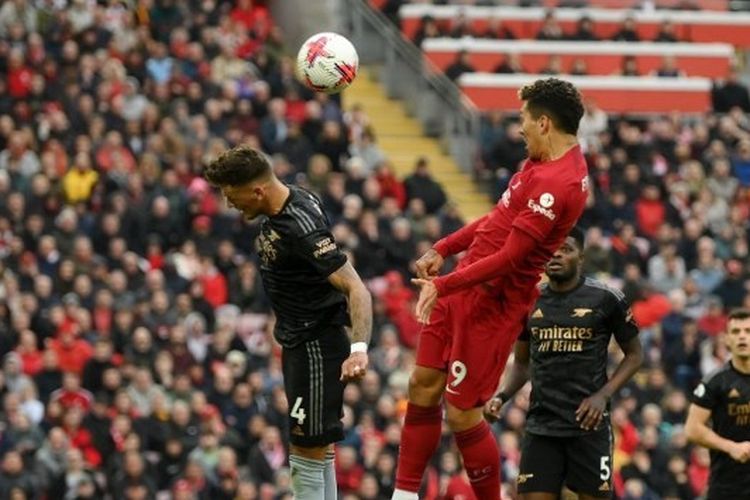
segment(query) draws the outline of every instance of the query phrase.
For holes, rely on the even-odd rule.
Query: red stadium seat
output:
[[[689,78],[673,79],[642,77],[613,77],[562,77],[574,83],[581,91],[585,98],[593,98],[601,109],[611,113],[630,113],[639,114],[679,112],[684,113],[705,113],[711,109],[711,81],[704,78]],[[459,77],[459,85],[469,99],[479,109],[483,111],[493,110],[516,111],[520,108],[517,94],[519,87],[541,77],[537,75],[501,75],[482,73],[468,73]]]
[[[619,29],[623,21],[630,14],[636,19],[638,33],[642,40],[650,40],[654,39],[663,21],[668,19],[674,23],[678,39],[687,41],[704,43],[721,42],[744,48],[750,47],[750,13],[729,12],[673,11],[668,10],[650,11],[638,11],[595,9],[556,9],[555,16],[566,33],[572,33],[578,20],[585,15],[593,20],[596,35],[603,39],[610,39]],[[475,30],[480,33],[486,30],[489,19],[496,18],[515,33],[518,38],[532,39],[536,37],[546,12],[544,8],[438,6],[419,4],[411,4],[401,7],[402,30],[407,37],[413,38],[423,16],[430,15],[440,22],[447,25],[463,11]]]
[[[589,75],[611,75],[621,69],[623,56],[635,56],[640,73],[646,74],[659,68],[665,55],[675,56],[678,68],[690,76],[699,76],[715,78],[724,78],[729,70],[734,48],[725,44],[698,44],[678,43],[672,44],[633,42],[575,42],[541,41],[507,41],[503,40],[438,38],[424,40],[422,47],[427,58],[439,68],[444,71],[455,59],[459,50],[467,50],[471,56],[471,63],[479,71],[491,72],[504,58],[506,54],[517,53],[525,70],[531,73],[538,73],[545,67],[551,55],[560,55],[564,70],[569,70],[573,61],[579,58],[585,59]]]

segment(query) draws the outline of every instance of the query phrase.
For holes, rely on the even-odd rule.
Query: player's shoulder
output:
[[[327,226],[327,220],[324,214],[320,200],[312,192],[296,186],[289,186],[290,190],[290,198],[280,213],[276,218],[280,223],[291,226],[291,229],[302,235],[309,234]]]
[[[611,286],[603,281],[590,277],[586,277],[581,287],[582,290],[589,294],[601,297],[605,299],[615,300],[618,302],[625,302],[626,300],[624,293],[620,290]]]
[[[728,362],[704,376],[701,383],[710,386],[722,386],[726,381],[730,381],[737,377],[737,373],[732,369],[731,364]]]

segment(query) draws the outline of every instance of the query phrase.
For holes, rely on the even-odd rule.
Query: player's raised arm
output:
[[[372,325],[372,300],[369,292],[352,265],[348,261],[328,277],[329,282],[347,297],[351,326],[350,336],[352,344],[350,357],[342,364],[342,380],[349,380],[358,379],[364,376],[368,365],[367,349],[371,335]]]
[[[712,414],[712,410],[692,403],[689,408],[688,414],[685,427],[686,435],[689,441],[707,448],[720,451],[728,454],[735,460],[742,463],[747,463],[750,459],[750,442],[736,442],[721,436],[708,426],[708,422],[711,418]],[[704,384],[700,384],[699,388]]]

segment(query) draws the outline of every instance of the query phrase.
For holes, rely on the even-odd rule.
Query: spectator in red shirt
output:
[[[26,330],[21,333],[19,344],[16,350],[21,359],[23,373],[29,376],[34,376],[41,371],[43,367],[42,358],[42,351],[39,351],[36,334],[30,330]]]
[[[90,466],[95,468],[100,466],[102,462],[102,458],[100,453],[94,446],[91,433],[86,429],[81,427],[83,413],[81,409],[77,407],[72,407],[65,412],[63,419],[63,429],[68,437],[72,446],[82,452],[85,460]]]
[[[19,49],[12,49],[8,57],[8,68],[7,72],[8,92],[13,99],[24,99],[28,97],[31,91],[33,73],[31,69],[25,65],[23,52]]]
[[[352,446],[342,446],[337,449],[335,466],[337,483],[340,492],[344,494],[356,493],[360,487],[364,473],[364,469],[357,461],[357,451]]]
[[[53,392],[50,397],[51,401],[59,403],[65,411],[73,408],[79,408],[85,413],[89,410],[93,401],[93,396],[89,391],[81,387],[81,378],[77,373],[68,372],[63,374],[63,383],[61,388]]]
[[[666,219],[666,207],[662,201],[659,187],[655,184],[648,184],[641,190],[641,197],[635,202],[635,209],[638,229],[641,234],[650,238],[654,237],[659,229],[664,223]]]
[[[202,272],[199,279],[203,286],[205,300],[215,308],[220,306],[226,304],[228,297],[228,290],[226,277],[221,274],[215,265],[212,258],[204,257],[202,260]]]
[[[399,208],[403,210],[405,208],[407,200],[406,190],[402,182],[398,180],[394,173],[391,165],[388,161],[384,161],[377,167],[376,176],[376,180],[379,182],[381,190],[381,199],[386,198],[395,198]]]
[[[73,372],[77,374],[81,374],[85,364],[92,355],[93,351],[92,347],[84,340],[76,338],[74,332],[64,332],[57,338],[50,341],[49,347],[57,354],[60,370],[64,372]]]

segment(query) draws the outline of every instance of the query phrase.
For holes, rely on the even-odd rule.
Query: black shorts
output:
[[[609,425],[602,425],[599,429],[588,434],[572,437],[545,436],[527,433],[524,438],[517,487],[518,493],[545,492],[559,494],[564,485],[574,492],[600,498],[612,498],[612,433]]]
[[[291,348],[283,348],[282,353],[282,362],[285,390],[289,405],[290,431],[290,442],[296,446],[307,447],[323,446],[344,439],[342,419],[343,413],[343,393],[345,385],[340,379],[342,362],[349,356],[351,343],[343,327],[336,327],[327,330],[315,340],[310,340]]]

